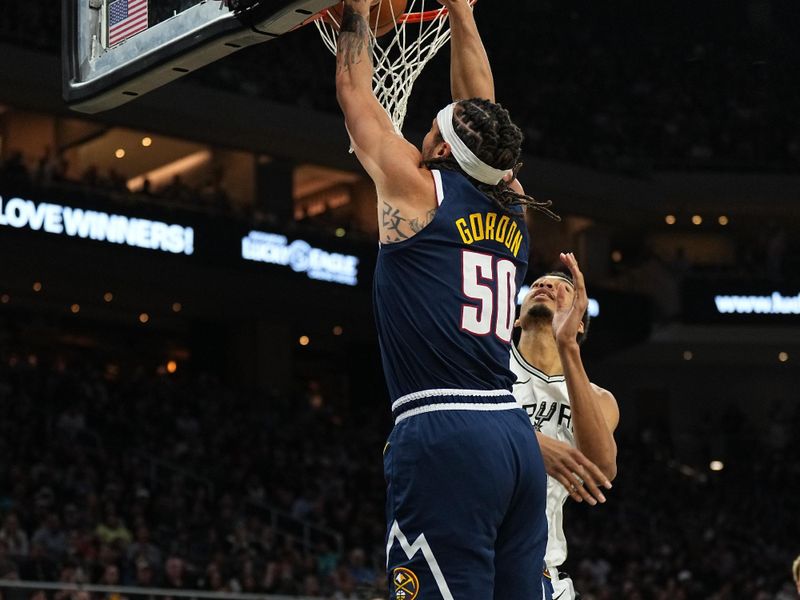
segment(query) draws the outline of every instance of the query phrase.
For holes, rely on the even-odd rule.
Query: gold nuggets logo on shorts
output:
[[[417,576],[411,570],[401,567],[393,569],[393,580],[395,589],[394,596],[395,600],[416,600],[419,590],[419,584]]]

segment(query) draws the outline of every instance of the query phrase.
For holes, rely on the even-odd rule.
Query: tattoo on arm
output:
[[[372,57],[371,47],[372,41],[370,35],[369,26],[364,16],[356,12],[349,4],[345,4],[340,28],[340,32],[337,44],[338,65],[340,69],[346,70],[351,66],[359,63],[366,48],[366,54],[371,63]]]
[[[414,218],[409,221],[409,225],[411,229],[414,233],[418,233],[432,221],[436,213],[436,208],[429,210],[424,217],[420,217]]]
[[[381,227],[382,241],[386,243],[398,242],[409,238],[424,229],[433,219],[436,213],[436,208],[429,210],[424,216],[420,216],[409,218],[401,213],[399,209],[383,200]]]
[[[399,210],[388,203],[383,201],[382,222],[383,234],[387,241],[391,242],[396,241],[400,241],[409,237],[404,231],[405,227],[406,219],[401,215]]]

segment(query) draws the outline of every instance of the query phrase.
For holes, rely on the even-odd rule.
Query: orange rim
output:
[[[411,24],[430,21],[435,19],[442,15],[447,15],[448,11],[444,6],[443,8],[419,12],[405,13],[396,19],[398,24],[406,24],[411,23]],[[478,1],[476,0],[469,0],[469,3],[472,7]]]
[[[443,8],[419,12],[404,13],[397,18],[397,25],[413,24],[431,21],[441,16],[447,15],[448,11],[444,6]],[[305,20],[300,26],[304,26],[322,18],[328,13],[329,9],[325,9]],[[478,0],[469,0],[469,4],[473,6]]]
[[[417,23],[430,21],[435,19],[442,15],[446,15],[448,12],[447,8],[442,8],[422,12],[406,13],[397,18],[397,23],[400,24]]]

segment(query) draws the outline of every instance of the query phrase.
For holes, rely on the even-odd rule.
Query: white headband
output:
[[[437,121],[441,135],[451,148],[452,154],[456,161],[466,174],[480,182],[492,185],[496,185],[505,178],[513,175],[513,169],[503,170],[494,168],[480,160],[466,145],[454,130],[453,123],[453,118],[455,103],[451,103],[440,111],[437,116]]]

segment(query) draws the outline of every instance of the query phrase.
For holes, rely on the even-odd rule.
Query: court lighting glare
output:
[[[117,159],[121,159],[125,157],[126,153],[126,151],[122,148],[118,148],[115,152],[115,156]]]
[[[670,225],[674,225],[675,224],[677,220],[675,216],[675,215],[670,214],[665,216],[665,220],[666,224]]]
[[[722,215],[718,217],[718,222],[721,226],[725,226],[729,224],[729,219],[726,215]]]
[[[149,136],[144,136],[141,141],[141,145],[144,147],[149,147],[152,145],[153,141]]]
[[[716,460],[712,460],[709,465],[710,470],[718,472],[718,471],[722,471],[724,468],[724,464],[722,461]]]
[[[309,345],[310,341],[309,337],[305,335],[301,336],[298,341],[301,346],[305,346]]]
[[[702,216],[698,215],[693,215],[691,219],[692,223],[695,225],[701,225],[703,221],[703,220]]]
[[[789,358],[789,356],[787,352],[780,352],[778,355],[778,360],[783,363],[788,362]]]
[[[166,365],[166,369],[168,373],[173,374],[177,371],[177,362],[173,360],[169,360]]]

